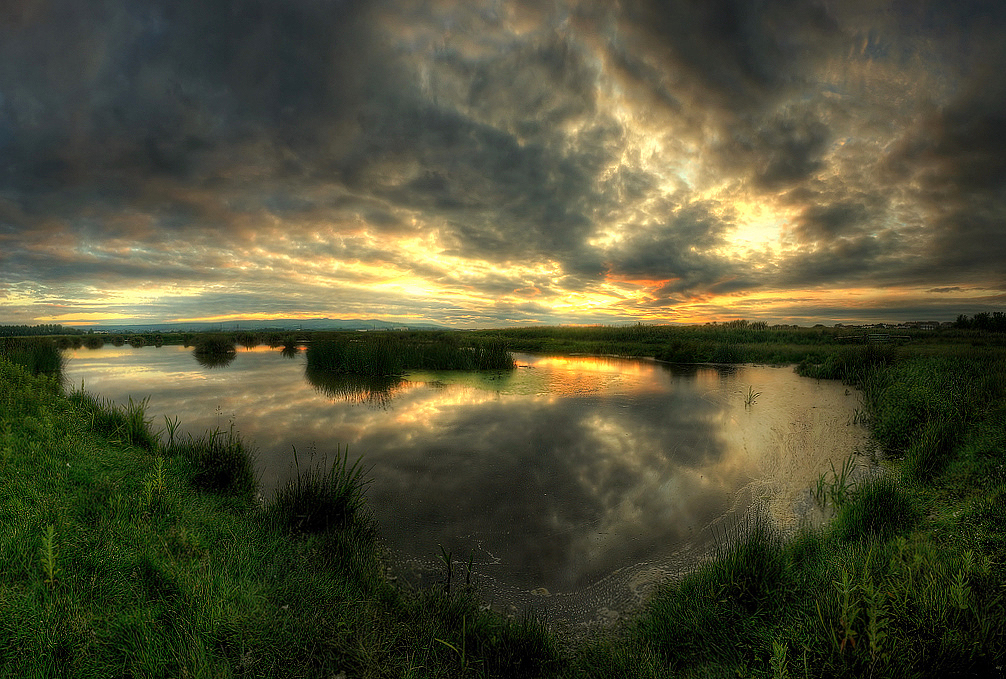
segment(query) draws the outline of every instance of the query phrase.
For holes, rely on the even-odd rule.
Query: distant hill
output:
[[[404,328],[418,330],[449,330],[447,326],[418,323],[396,323],[372,319],[340,319],[316,318],[314,319],[290,319],[244,320],[210,323],[204,322],[158,323],[141,323],[117,325],[95,325],[94,329],[113,333],[136,332],[181,332],[259,330],[387,330]]]

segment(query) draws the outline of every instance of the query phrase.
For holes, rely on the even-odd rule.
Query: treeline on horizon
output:
[[[962,329],[971,329],[998,332],[1006,332],[1006,312],[983,312],[975,314],[972,318],[963,314],[959,315],[953,324],[955,328]]]
[[[19,337],[40,336],[63,335],[80,335],[85,334],[85,331],[75,328],[67,327],[57,324],[43,324],[34,326],[24,325],[0,325],[0,337]]]
[[[752,321],[738,319],[724,322],[710,322],[702,324],[668,325],[642,323],[619,325],[570,325],[548,326],[533,325],[499,328],[495,330],[552,330],[566,332],[582,329],[631,329],[647,328],[664,330],[717,328],[729,330],[761,331],[774,330],[809,330],[834,329],[844,331],[854,330],[857,326],[840,324],[833,326],[819,324],[808,326],[777,324],[771,325],[764,321]],[[288,335],[294,331],[278,328],[266,328],[250,331],[191,331],[187,332],[165,331],[118,331],[107,338],[141,336],[151,338],[164,335],[179,336],[189,339],[198,335],[211,334],[240,336],[238,341],[251,336],[262,338],[282,334]],[[57,324],[21,325],[0,325],[0,337],[73,336],[88,335],[96,329],[89,331]],[[958,315],[952,324],[952,328],[962,330],[975,330],[993,332],[1006,332],[1006,312],[980,312],[970,316],[963,314]],[[314,330],[298,332],[302,335],[310,335],[317,332],[353,333],[358,331],[348,330],[331,331]]]

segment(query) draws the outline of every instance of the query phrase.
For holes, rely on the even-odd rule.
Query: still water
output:
[[[477,586],[498,604],[520,608],[531,605],[547,614],[580,621],[614,618],[639,602],[656,582],[694,566],[735,526],[759,511],[786,528],[805,520],[812,507],[810,488],[821,473],[868,446],[868,431],[852,422],[858,396],[839,383],[801,378],[789,367],[674,367],[645,360],[517,355],[518,368],[510,373],[410,373],[404,381],[374,385],[306,379],[303,352],[290,358],[270,348],[240,349],[232,363],[212,368],[199,364],[189,348],[132,347],[73,350],[66,372],[70,384],[119,402],[149,397],[148,414],[161,427],[164,415],[181,419],[181,430],[196,434],[233,425],[257,451],[265,495],[292,476],[294,446],[301,462],[331,460],[339,447],[348,445],[351,459],[361,455],[372,480],[366,494],[400,579],[426,585],[442,575],[441,546],[466,563],[471,556]]]

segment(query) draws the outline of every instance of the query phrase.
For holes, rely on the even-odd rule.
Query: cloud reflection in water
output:
[[[302,357],[290,360],[277,351],[241,351],[226,369],[201,369],[180,346],[134,350],[75,351],[67,374],[71,381],[118,401],[150,395],[150,416],[178,416],[186,430],[195,433],[233,421],[240,432],[257,446],[266,491],[283,482],[292,473],[292,448],[331,459],[338,445],[350,445],[350,456],[362,455],[373,479],[367,494],[389,549],[403,557],[433,557],[442,545],[460,557],[474,552],[480,573],[517,588],[566,592],[580,589],[627,565],[703,550],[717,521],[747,512],[753,497],[766,498],[777,519],[792,519],[794,501],[834,459],[838,461],[866,441],[866,430],[846,425],[856,400],[841,385],[798,378],[790,368],[741,367],[676,369],[650,362],[612,359],[517,357],[522,367],[508,374],[416,373],[404,381],[379,385],[351,384],[305,376]],[[763,393],[754,408],[743,407],[743,393],[750,386]]]

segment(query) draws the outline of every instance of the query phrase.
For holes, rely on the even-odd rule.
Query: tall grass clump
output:
[[[237,343],[246,348],[253,348],[262,343],[259,335],[249,332],[238,332],[234,338]]]
[[[384,338],[375,340],[355,339],[321,340],[313,342],[307,347],[306,357],[308,368],[335,373],[375,376],[385,376],[400,375],[405,369],[402,359],[402,353],[396,343]]]
[[[154,452],[158,445],[158,437],[150,427],[151,421],[145,416],[149,397],[136,401],[129,397],[128,402],[121,406],[108,399],[87,392],[82,389],[72,391],[68,396],[68,400],[83,412],[91,430],[105,435],[110,441],[132,445]]]
[[[312,463],[305,469],[301,469],[296,448],[292,448],[297,475],[277,491],[265,511],[274,524],[291,533],[320,533],[349,527],[370,530],[371,522],[366,506],[364,491],[368,481],[364,476],[361,458],[349,464],[348,448],[338,451],[330,467],[317,466]]]
[[[900,354],[897,346],[886,344],[868,344],[863,346],[843,347],[831,353],[820,364],[805,360],[799,364],[797,370],[803,376],[821,379],[834,379],[859,386],[874,372],[879,368],[893,364]]]
[[[36,338],[7,338],[0,342],[0,355],[15,364],[23,366],[33,375],[48,375],[61,380],[66,360],[54,341],[48,338]]]
[[[194,341],[194,352],[196,355],[213,356],[233,355],[236,351],[234,338],[226,335],[218,334],[207,334],[197,336]]]
[[[243,442],[232,424],[227,431],[216,429],[197,437],[189,436],[187,440],[176,442],[165,452],[170,455],[179,455],[188,459],[192,467],[191,478],[193,485],[200,489],[231,497],[242,502],[251,502],[256,495],[259,486],[255,463],[255,451]]]
[[[205,334],[196,336],[194,343],[193,354],[199,364],[211,368],[226,366],[233,361],[237,354],[233,337],[220,334]]]
[[[890,474],[862,482],[852,493],[850,499],[841,506],[832,526],[835,535],[841,539],[848,540],[876,537],[886,539],[905,533],[915,527],[920,517],[920,510],[911,495]]]

